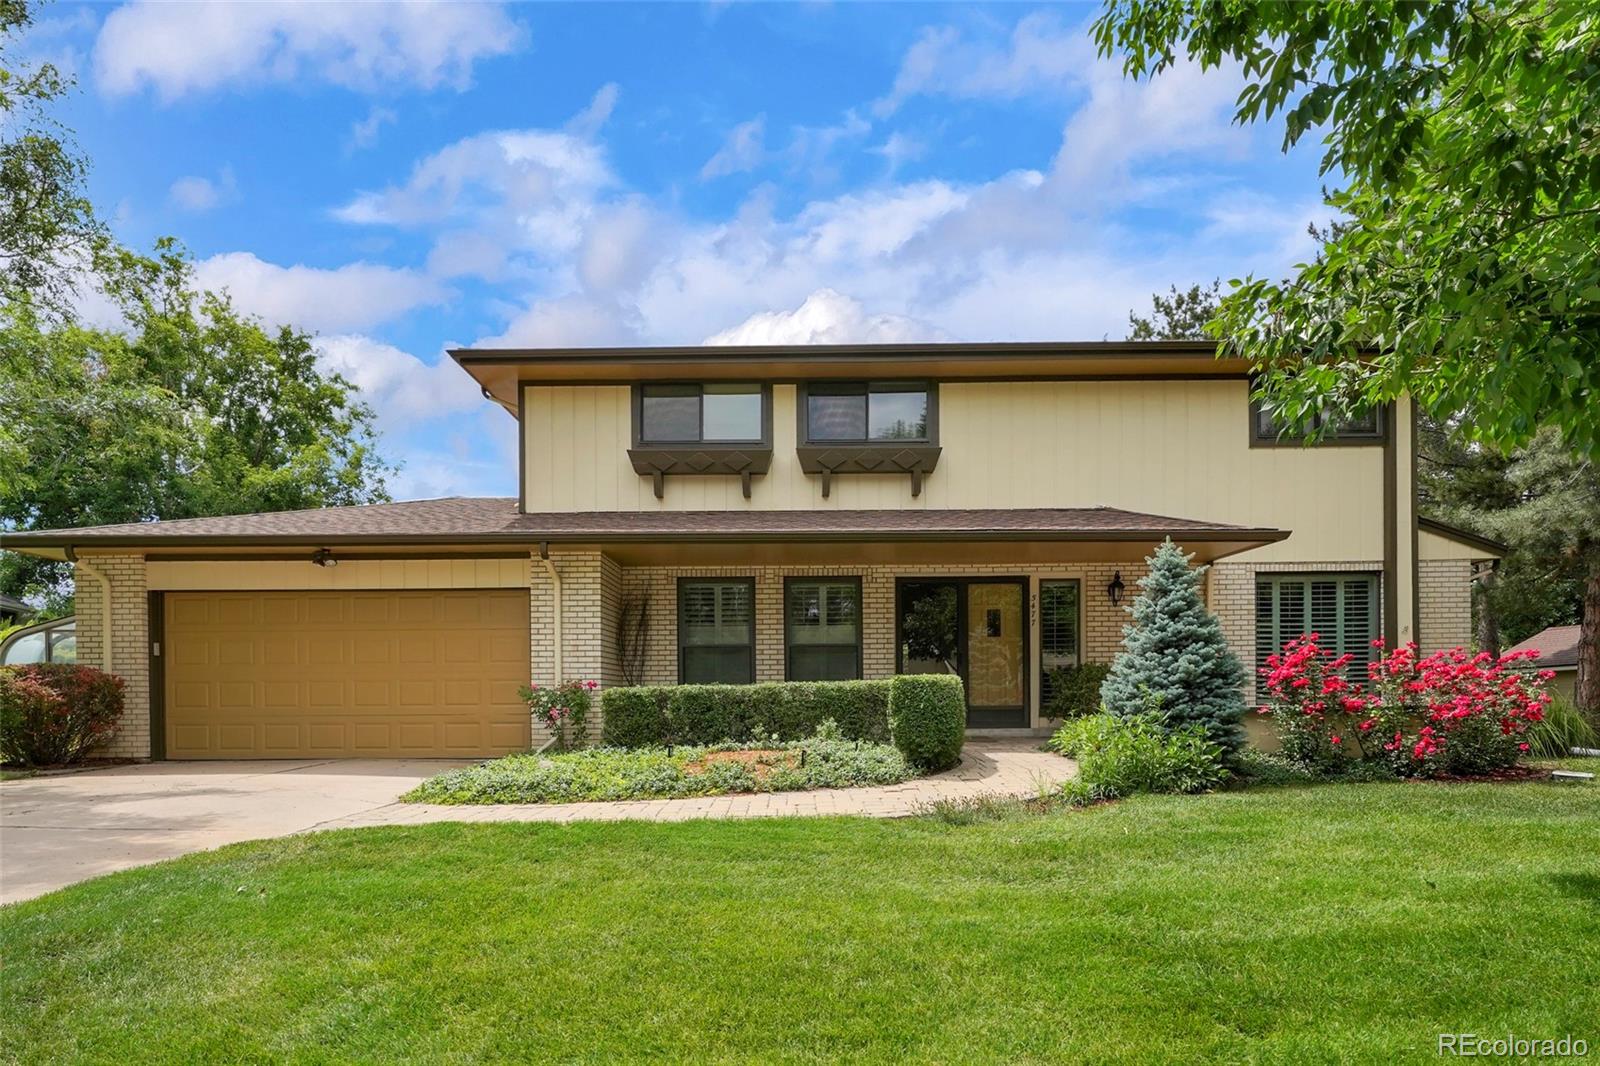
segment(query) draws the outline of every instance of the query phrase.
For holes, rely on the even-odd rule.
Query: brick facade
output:
[[[988,575],[1036,579],[1075,578],[1082,582],[1082,654],[1086,661],[1108,662],[1119,648],[1128,605],[1137,591],[1136,582],[1147,570],[1142,563],[1090,563],[1052,567],[988,564],[893,566],[634,567],[621,569],[621,596],[647,602],[649,614],[642,681],[649,684],[675,684],[678,676],[677,617],[677,582],[680,577],[754,578],[756,613],[755,638],[755,673],[757,682],[784,680],[786,668],[783,592],[785,577],[828,576],[861,577],[863,598],[862,655],[864,678],[892,677],[896,667],[895,579],[919,576],[966,577]],[[1118,571],[1128,589],[1122,607],[1112,607],[1104,590]],[[1029,580],[1030,601],[1036,592],[1036,582]],[[1030,691],[1038,686],[1029,679]]]
[[[123,718],[118,733],[101,753],[107,756],[122,758],[147,758],[151,756],[150,649],[148,626],[148,599],[144,559],[140,554],[84,556],[76,574],[75,602],[78,662],[85,665],[108,670],[103,638],[106,607],[101,583],[83,572],[83,563],[105,577],[110,585],[111,650],[109,670],[125,681]]]
[[[763,682],[785,678],[784,578],[792,576],[860,576],[863,590],[863,674],[869,678],[891,677],[895,669],[895,579],[916,576],[1024,576],[1029,578],[1030,615],[1035,615],[1038,580],[1074,578],[1082,583],[1081,651],[1085,661],[1108,662],[1119,650],[1126,609],[1146,568],[1140,563],[1064,563],[1058,566],[986,564],[894,566],[626,567],[598,550],[553,553],[551,560],[561,578],[563,679],[596,680],[606,687],[624,683],[619,635],[624,602],[646,598],[649,610],[641,682],[666,685],[677,681],[677,578],[682,577],[753,577],[756,590],[756,677]],[[106,755],[148,758],[151,750],[148,608],[144,559],[139,554],[87,556],[86,561],[112,583],[112,668],[127,684],[123,726]],[[1247,665],[1253,665],[1255,632],[1255,575],[1262,572],[1379,571],[1378,560],[1353,560],[1349,562],[1306,564],[1224,561],[1213,566],[1205,583],[1208,602],[1218,615],[1230,645]],[[1420,628],[1425,650],[1471,644],[1471,564],[1464,560],[1428,560],[1419,564]],[[530,676],[536,684],[556,683],[554,588],[544,562],[533,555],[527,565],[530,608]],[[77,588],[79,662],[103,667],[101,586],[80,572]],[[1119,570],[1127,589],[1123,607],[1112,608],[1104,589]],[[549,736],[535,726],[534,744],[542,744]],[[601,725],[597,709],[590,728],[596,736]]]
[[[1472,626],[1472,562],[1463,560],[1424,560],[1419,563],[1418,579],[1419,601],[1418,648],[1424,653],[1457,647],[1471,647],[1475,641]]]

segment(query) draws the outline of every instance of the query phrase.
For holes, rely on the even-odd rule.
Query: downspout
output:
[[[102,597],[101,625],[102,639],[102,662],[105,673],[114,673],[112,658],[112,597],[111,584],[108,577],[77,556],[74,548],[70,545],[65,547],[64,552],[66,559],[74,564],[76,571],[84,573],[91,577],[100,586]]]
[[[562,586],[559,572],[550,558],[547,541],[541,541],[539,547],[539,557],[551,582],[553,603],[554,657],[554,684],[559,685],[563,680],[562,595]]]
[[[539,558],[551,583],[553,604],[554,672],[554,684],[559,685],[563,680],[562,589],[560,574],[550,557],[548,541],[541,541],[539,545]],[[535,754],[541,754],[555,744],[556,738],[553,734],[547,741],[536,750]]]

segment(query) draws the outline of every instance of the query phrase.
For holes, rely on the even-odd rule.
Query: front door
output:
[[[952,673],[961,678],[968,698],[968,728],[1025,727],[1029,724],[1027,690],[1026,580],[1021,578],[971,579],[915,578],[898,581],[898,670],[902,673]]]

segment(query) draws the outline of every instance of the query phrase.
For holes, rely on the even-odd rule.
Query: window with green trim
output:
[[[1265,666],[1267,655],[1280,651],[1287,642],[1310,633],[1318,633],[1321,646],[1339,655],[1350,654],[1358,664],[1372,661],[1375,651],[1371,642],[1379,637],[1379,588],[1376,574],[1319,573],[1315,574],[1260,574],[1256,582],[1256,657],[1258,669]],[[1364,671],[1352,670],[1352,679],[1364,679]]]
[[[793,681],[854,680],[861,677],[861,585],[859,577],[830,577],[826,578],[789,579],[785,587],[786,677]]]
[[[678,603],[679,683],[754,683],[754,584],[752,579],[685,580],[678,582]]]

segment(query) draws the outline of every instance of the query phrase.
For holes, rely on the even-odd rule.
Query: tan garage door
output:
[[[173,759],[362,756],[483,756],[524,749],[530,742],[529,714],[516,693],[529,674],[528,594],[525,589],[436,591],[172,592],[164,594],[164,698],[166,755]]]

